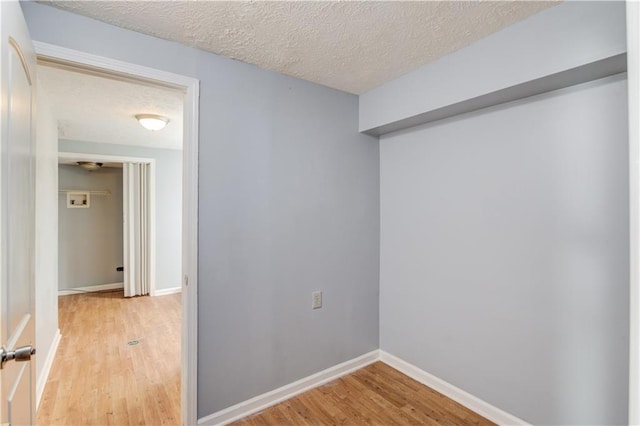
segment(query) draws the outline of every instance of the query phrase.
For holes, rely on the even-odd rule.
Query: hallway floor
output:
[[[63,296],[59,298],[59,321],[62,338],[41,400],[36,422],[41,425],[123,425],[127,424],[180,425],[180,367],[181,294],[153,297],[124,298],[121,291]]]

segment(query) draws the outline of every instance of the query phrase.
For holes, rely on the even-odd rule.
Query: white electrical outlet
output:
[[[314,309],[318,309],[322,307],[322,293],[321,291],[317,291],[312,293],[312,308]]]

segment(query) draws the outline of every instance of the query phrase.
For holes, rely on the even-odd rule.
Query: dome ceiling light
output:
[[[148,130],[153,131],[157,131],[163,129],[170,122],[169,118],[163,116],[152,114],[139,114],[134,116],[142,126]]]
[[[80,161],[76,163],[78,164],[78,166],[85,170],[90,171],[94,171],[100,169],[103,165],[104,164],[100,162],[84,161]]]

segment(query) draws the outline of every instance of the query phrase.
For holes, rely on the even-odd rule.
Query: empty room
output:
[[[640,4],[621,1],[289,1],[158,2],[0,1],[2,102],[0,175],[2,256],[2,399],[0,424],[151,424],[220,425],[345,424],[607,425],[640,424],[639,360],[640,169]],[[66,259],[55,237],[79,225],[79,218],[59,223],[45,213],[58,208],[57,170],[78,175],[78,161],[109,164],[69,138],[70,127],[54,106],[55,82],[47,89],[42,65],[181,93],[181,185],[158,191],[157,197],[173,195],[182,201],[159,211],[182,229],[172,257],[155,265],[181,265],[172,288],[180,292],[180,315],[165,319],[149,340],[94,331],[86,342],[110,353],[126,353],[126,363],[105,364],[92,356],[72,357],[72,332],[65,332],[68,302],[58,304],[58,289],[70,287],[53,278],[51,266]],[[132,387],[116,398],[103,383],[118,380],[122,368],[135,376],[154,373],[153,385]],[[102,134],[136,121],[134,112],[122,112]],[[68,183],[69,198],[104,189]],[[64,361],[82,373],[61,383]],[[175,368],[171,386],[159,375],[170,361]],[[151,275],[150,288],[164,288],[165,273]],[[85,218],[91,209],[65,207],[63,213]],[[72,234],[64,238],[77,250],[85,239]],[[160,237],[167,227],[153,220],[148,228]],[[105,193],[91,195],[97,204],[108,199]],[[131,340],[140,343],[138,352],[125,347]],[[94,175],[117,173],[117,164]],[[86,291],[82,280],[71,287]],[[71,416],[49,415],[66,410]]]

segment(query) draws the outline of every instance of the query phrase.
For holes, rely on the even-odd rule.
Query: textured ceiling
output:
[[[183,93],[177,90],[148,86],[40,65],[37,71],[40,85],[47,94],[54,114],[59,122],[59,138],[73,140],[143,146],[155,148],[182,149]],[[144,129],[133,116],[137,114],[156,114],[168,117],[171,121],[164,129],[154,132]]]
[[[53,1],[54,6],[125,28],[192,46],[279,72],[352,93],[361,94],[382,84],[553,5],[558,2],[511,1],[275,1]]]

